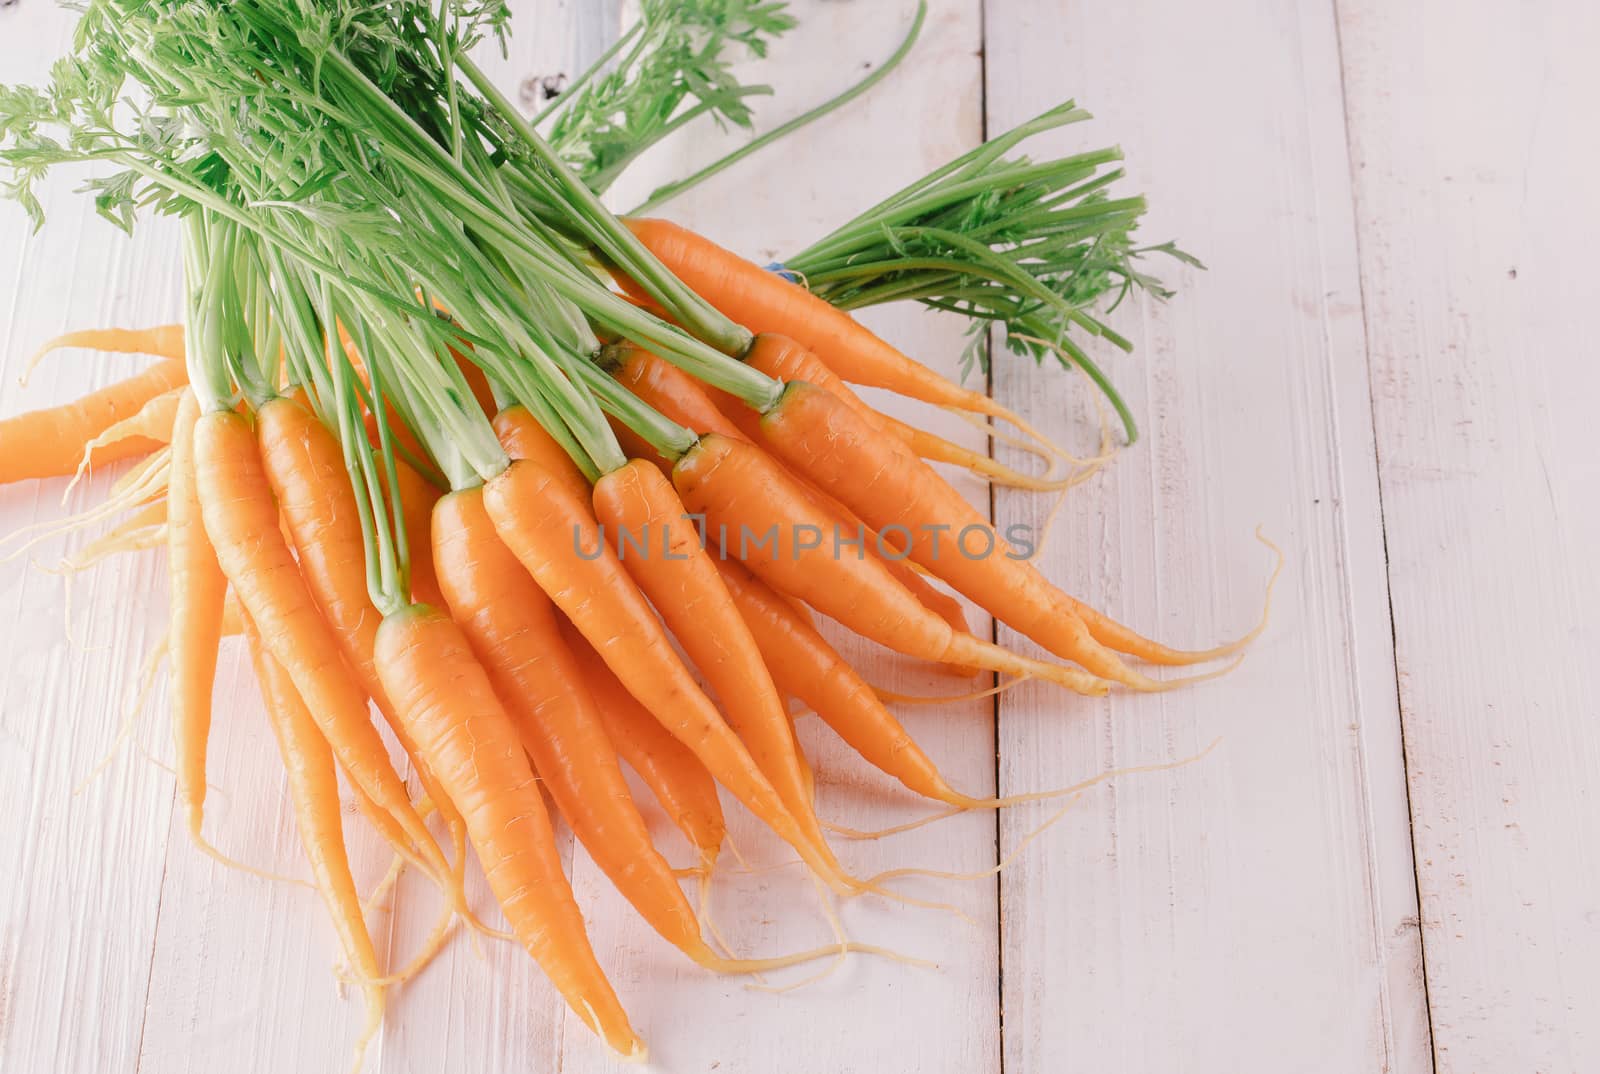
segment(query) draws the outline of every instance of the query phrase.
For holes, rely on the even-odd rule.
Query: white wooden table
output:
[[[1574,0],[1506,7],[1483,0],[1124,0],[935,0],[923,45],[878,92],[672,206],[682,220],[760,259],[782,255],[979,139],[1071,95],[1098,115],[1055,145],[1123,144],[1132,188],[1150,194],[1149,237],[1178,237],[1211,271],[1167,270],[1181,293],[1168,305],[1134,301],[1115,315],[1138,354],[1107,357],[1145,436],[1070,502],[1044,567],[1070,590],[1173,642],[1203,644],[1251,620],[1270,560],[1250,536],[1258,523],[1289,552],[1271,629],[1239,671],[1222,682],[1175,694],[1087,703],[1029,686],[989,701],[908,711],[911,728],[966,790],[1014,792],[1065,785],[1117,766],[1176,760],[1223,739],[1200,764],[1100,785],[998,880],[908,885],[971,918],[859,899],[843,910],[852,935],[939,961],[936,972],[857,958],[828,978],[781,997],[695,972],[646,929],[577,850],[571,872],[596,945],[662,1070],[780,1072],[1415,1072],[1565,1074],[1600,1070],[1600,759],[1595,643],[1600,642],[1600,454],[1594,449],[1596,249],[1600,7]],[[61,578],[13,562],[0,571],[0,1068],[5,1072],[341,1070],[360,1006],[335,994],[332,935],[309,892],[229,871],[194,851],[174,817],[161,685],[128,748],[79,795],[73,791],[117,737],[126,686],[165,627],[162,561],[154,554],[118,560],[76,581],[67,627]],[[48,189],[49,228],[33,236],[15,207],[0,207],[0,414],[61,400],[133,366],[63,354],[21,391],[17,366],[41,340],[69,327],[175,319],[180,278],[169,228],[123,240],[62,179]],[[366,1066],[372,1071],[599,1071],[614,1067],[518,949],[461,941],[395,1000]],[[211,755],[213,840],[258,867],[304,876],[271,738],[238,653],[227,654]],[[764,70],[780,91],[759,113],[770,126],[825,96],[890,51],[911,2],[803,0],[802,24]],[[742,952],[780,952],[827,939],[814,894],[794,868],[723,877],[716,915]],[[858,874],[904,864],[981,871],[1050,813],[1042,805],[960,820],[841,852]],[[505,80],[574,70],[617,30],[615,3],[525,2]],[[810,726],[828,818],[869,828],[921,813]],[[1077,378],[1001,359],[994,393],[1064,438],[1093,440],[1088,396]],[[40,0],[0,9],[0,80],[37,79],[64,46],[69,18]],[[868,318],[907,350],[953,372],[961,327],[913,309]],[[618,201],[717,153],[717,132],[700,130],[653,155]],[[0,489],[0,529],[59,516],[60,484]],[[436,908],[428,891],[401,885],[387,930],[399,953],[412,946]],[[948,692],[951,680],[854,649],[877,680],[907,691]],[[754,867],[783,856],[738,815],[733,838]],[[1038,521],[1041,498],[995,495],[1002,521]],[[359,879],[370,885],[385,863],[370,839],[354,846]],[[105,494],[104,474],[67,497],[80,508]],[[36,548],[43,567],[88,536]]]

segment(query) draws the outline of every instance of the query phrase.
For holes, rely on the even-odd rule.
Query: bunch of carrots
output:
[[[186,308],[181,326],[77,333],[52,343],[156,355],[149,370],[68,405],[0,421],[0,482],[59,476],[137,458],[95,517],[131,513],[84,558],[165,544],[170,582],[169,666],[179,796],[192,837],[203,847],[206,747],[220,640],[243,633],[277,738],[306,855],[369,1013],[364,1042],[381,1019],[385,990],[417,970],[457,919],[480,928],[463,889],[469,844],[513,933],[602,1042],[626,1057],[645,1050],[594,953],[560,862],[541,786],[602,870],[654,930],[711,972],[746,973],[866,948],[846,942],[773,960],[734,959],[712,947],[674,869],[653,845],[618,761],[636,770],[711,873],[725,838],[719,789],[748,808],[839,896],[888,890],[841,865],[814,810],[811,769],[794,736],[790,702],[810,708],[866,760],[915,794],[960,811],[1007,804],[954,790],[871,686],[819,631],[815,615],[915,659],[996,675],[1044,680],[1074,694],[1164,690],[1221,672],[1159,681],[1139,665],[1190,665],[1232,657],[1257,633],[1206,651],[1179,651],[1146,638],[1054,586],[929,463],[950,464],[1017,487],[1062,490],[1087,472],[993,399],[941,378],[859,324],[847,310],[903,298],[961,311],[1084,367],[1068,328],[1107,335],[1091,308],[1105,290],[1150,283],[1130,269],[1139,200],[1106,198],[1108,153],[1038,163],[1002,159],[1023,137],[1085,116],[1068,104],[924,178],[781,267],[761,268],[664,219],[612,215],[597,195],[628,154],[558,152],[474,64],[468,49],[504,28],[504,8],[488,3],[100,0],[86,8],[75,48],[46,88],[0,87],[0,151],[19,199],[50,165],[89,160],[123,169],[93,183],[102,212],[123,223],[152,210],[183,218]],[[395,972],[380,965],[348,862],[338,797],[341,777],[398,861],[439,885],[445,914],[417,960]],[[878,412],[854,392],[861,384],[971,415],[1051,463],[1044,474],[1023,473]],[[745,43],[784,28],[775,5],[722,0],[713,26]],[[1026,656],[974,635],[953,590],[1038,644],[1047,656]],[[393,733],[420,779],[417,799],[392,763],[379,727]],[[633,82],[599,81],[611,109]],[[637,40],[677,41],[667,27]]]

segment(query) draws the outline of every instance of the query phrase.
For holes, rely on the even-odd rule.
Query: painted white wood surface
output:
[[[165,600],[159,556],[125,557],[75,582],[71,637],[63,621],[64,581],[30,566],[51,567],[77,542],[52,542],[0,571],[0,620],[7,624],[0,698],[0,886],[0,1070],[132,1070],[137,1062],[164,876],[172,781],[135,752],[78,795],[73,792],[114,742],[125,705],[124,690],[164,630]],[[0,310],[0,410],[8,414],[61,400],[129,373],[141,363],[131,360],[88,363],[77,353],[41,369],[25,393],[16,384],[21,362],[41,341],[87,320],[174,318],[179,308],[179,274],[170,233],[154,232],[136,248],[87,213],[69,182],[58,182],[42,197],[56,221],[48,233],[30,237],[24,217],[10,206],[0,212],[0,284],[7,298]],[[0,79],[39,78],[68,39],[61,14],[37,4],[32,11],[0,10]],[[29,483],[0,489],[0,529],[53,519],[103,500],[110,480],[98,475],[61,503],[63,483]]]
[[[1289,552],[1271,631],[1236,674],[1188,692],[1091,704],[1024,687],[996,701],[907,711],[907,723],[964,790],[1033,790],[1221,745],[1197,765],[1097,787],[998,882],[906,887],[957,904],[973,920],[861,899],[842,908],[851,935],[940,961],[936,972],[856,958],[827,979],[779,997],[685,969],[574,849],[572,879],[600,954],[662,1071],[846,1071],[1581,1071],[1600,1067],[1596,823],[1583,776],[1596,768],[1592,635],[1595,454],[1581,438],[1583,409],[1596,386],[1578,317],[1593,293],[1579,259],[1600,223],[1579,186],[1599,152],[1580,119],[1597,25],[1574,4],[1546,3],[1514,34],[1483,5],[1367,2],[1059,4],[1050,0],[935,0],[924,42],[902,70],[866,99],[682,200],[670,212],[751,257],[779,257],[957,151],[1071,93],[1100,117],[1053,144],[1126,147],[1132,188],[1152,196],[1148,238],[1180,237],[1211,272],[1161,268],[1181,289],[1172,304],[1130,303],[1114,321],[1140,348],[1130,359],[1099,348],[1141,419],[1145,437],[1067,506],[1044,564],[1054,578],[1140,628],[1191,645],[1235,631],[1253,616],[1271,558],[1249,535],[1258,523]],[[0,814],[0,973],[0,1071],[342,1069],[361,1014],[332,984],[332,936],[311,893],[226,870],[198,854],[171,821],[171,776],[130,748],[78,797],[72,791],[116,736],[123,689],[163,630],[162,558],[119,559],[75,583],[73,641],[61,624],[62,581],[16,562],[0,568],[0,615],[8,660],[0,686]],[[170,230],[124,241],[60,180],[49,187],[50,228],[32,237],[19,211],[0,205],[0,414],[64,399],[135,366],[64,354],[21,392],[15,369],[39,341],[68,327],[171,319],[180,284]],[[463,939],[394,999],[370,1071],[604,1070],[611,1064],[518,949]],[[232,653],[221,677],[209,829],[223,849],[263,868],[303,877],[275,751],[242,661]],[[803,25],[761,71],[780,93],[758,110],[763,125],[787,119],[890,50],[911,3],[802,0]],[[811,886],[792,868],[723,877],[715,915],[741,952],[774,953],[827,940]],[[1038,806],[840,850],[857,873],[906,864],[982,870],[1051,812]],[[573,70],[615,34],[619,3],[523,2],[503,82]],[[868,828],[918,814],[810,722],[802,726],[829,819]],[[1080,446],[1092,440],[1086,388],[1005,358],[996,369],[996,394]],[[39,0],[0,10],[0,80],[38,78],[65,43],[66,16]],[[617,191],[618,208],[720,151],[728,137],[699,129],[651,154]],[[953,373],[960,327],[916,310],[890,310],[870,322],[913,354]],[[0,530],[61,516],[59,484],[0,488]],[[392,899],[395,955],[412,948],[436,909],[432,893],[405,883]],[[880,683],[909,692],[946,692],[953,680],[850,646]],[[735,810],[733,840],[757,870],[785,856]],[[136,738],[154,759],[171,759],[158,684]],[[354,840],[359,880],[370,886],[386,862],[366,834]],[[999,494],[1001,521],[1037,520],[1039,500]],[[43,544],[31,558],[50,565],[79,538]],[[70,496],[79,508],[104,495],[105,474]],[[669,855],[684,849],[654,816]]]
[[[1257,524],[1288,553],[1269,631],[1229,678],[1175,693],[1073,705],[1034,687],[1008,695],[1000,714],[1003,793],[1069,782],[1105,768],[1185,758],[1221,735],[1218,751],[1188,770],[1121,779],[1087,797],[1076,820],[1005,876],[1002,906],[1006,1068],[1027,1071],[1297,1070],[1426,1072],[1430,1068],[1360,315],[1360,300],[1333,14],[1327,2],[1175,4],[1152,0],[1069,8],[1044,0],[990,0],[988,101],[993,134],[1051,105],[1058,90],[1029,73],[1055,62],[1097,120],[1067,132],[1061,143],[1088,150],[1114,138],[1126,149],[1131,185],[1151,198],[1145,242],[1177,237],[1210,265],[1206,273],[1152,261],[1180,290],[1172,303],[1129,302],[1114,323],[1139,346],[1132,359],[1098,346],[1142,421],[1143,437],[1069,506],[1043,569],[1108,613],[1182,647],[1201,647],[1238,633],[1253,620],[1272,557],[1251,537]],[[1055,426],[1080,409],[1087,389],[1012,361],[996,365],[996,396]],[[1038,498],[1008,495],[998,500],[1001,516],[1037,517]],[[1012,845],[1029,822],[1021,813],[1004,818],[1004,844]]]
[[[1600,391],[1595,332],[1588,320],[1600,296],[1586,253],[1600,234],[1592,189],[1600,137],[1587,113],[1600,91],[1600,11],[1591,4],[1529,4],[1510,20],[1497,4],[1351,0],[1339,5],[1377,437],[1433,1028],[1439,1072],[1600,1070],[1600,811],[1592,781],[1600,766],[1600,690],[1596,676],[1600,463],[1593,441],[1593,401]]]

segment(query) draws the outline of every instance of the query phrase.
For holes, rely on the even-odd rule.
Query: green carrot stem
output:
[[[609,189],[622,172],[653,146],[654,142],[664,139],[706,114],[716,112],[723,106],[723,102],[702,101],[676,115],[663,126],[657,137],[650,142],[642,142],[632,146],[605,167],[587,176],[585,183],[594,192],[603,193]],[[768,86],[740,86],[730,94],[734,100],[750,96],[768,96],[773,92]]]
[[[338,423],[337,431],[343,452],[348,477],[354,490],[357,514],[362,532],[368,594],[374,605],[385,615],[394,611],[397,595],[392,581],[396,574],[394,545],[389,536],[389,526],[379,524],[382,500],[368,454],[364,450],[367,442],[358,399],[350,386],[358,380],[348,356],[341,353],[334,359],[332,383],[334,392],[333,407]],[[331,297],[324,288],[322,296],[323,306],[332,320]]]
[[[683,179],[657,187],[646,200],[626,214],[634,217],[646,215],[666,203],[777,141],[822,118],[866,93],[893,71],[910,52],[919,38],[927,13],[927,0],[918,0],[918,6],[910,28],[894,52],[872,72],[829,100],[755,138]]]
[[[921,192],[935,188],[948,176],[961,172],[982,175],[991,163],[1022,141],[1044,131],[1091,118],[1087,112],[1077,108],[1073,101],[1068,101],[981,145],[901,189],[798,255],[795,260],[817,255],[838,243],[845,244],[856,241],[852,235],[867,231],[890,211],[902,209]]]
[[[591,239],[604,257],[621,268],[694,335],[729,355],[740,356],[748,350],[753,335],[716,310],[675,277],[608,211],[589,187],[579,179],[517,111],[493,83],[468,57],[459,59],[460,68],[545,167],[576,213],[589,224]]]
[[[531,118],[530,124],[536,127],[550,117],[568,102],[576,98],[580,90],[585,86],[640,33],[644,26],[643,20],[633,23],[588,67],[551,101]]]
[[[232,389],[222,357],[220,327],[204,302],[212,272],[205,214],[196,214],[184,228],[184,267],[186,282],[185,344],[188,375],[203,412],[212,412],[227,409],[232,405]]]
[[[579,373],[583,381],[594,394],[606,412],[635,432],[666,459],[674,461],[691,448],[698,439],[695,433],[665,417],[594,364],[586,362]]]
[[[366,475],[376,505],[381,488],[388,489],[388,518],[391,524],[380,528],[380,537],[392,538],[392,546],[384,565],[384,580],[389,585],[390,606],[378,605],[386,615],[410,604],[410,556],[407,530],[403,522],[404,512],[387,407],[380,406],[373,412],[378,434],[378,452],[384,471],[379,491],[372,489],[373,468],[372,455],[362,443],[355,452]],[[382,362],[369,362],[368,371],[372,395],[377,401],[385,398]],[[363,320],[361,327],[363,342],[371,350],[370,337]],[[347,442],[347,452],[357,445]]]

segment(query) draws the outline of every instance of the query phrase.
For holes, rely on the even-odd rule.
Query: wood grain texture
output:
[[[1177,773],[1128,776],[1090,793],[1073,816],[1004,878],[1002,958],[1006,1068],[1025,1071],[1170,1070],[1429,1071],[1430,1062],[1393,673],[1334,18],[1326,3],[1180,5],[1150,0],[1064,7],[1048,0],[987,0],[989,129],[993,134],[1072,94],[1099,117],[1050,143],[1088,149],[1118,139],[1129,157],[1129,185],[1152,199],[1146,242],[1177,238],[1211,267],[1209,273],[1152,261],[1181,293],[1169,304],[1132,300],[1113,320],[1139,347],[1131,358],[1097,347],[1143,422],[1143,437],[1099,480],[1076,492],[1042,564],[1047,573],[1110,614],[1173,644],[1197,648],[1238,633],[1252,621],[1272,559],[1250,536],[1257,524],[1288,553],[1269,631],[1231,677],[1178,693],[1083,703],[1029,685],[1001,699],[1001,787],[1005,794],[1071,783],[1105,769],[1183,759],[1221,737],[1215,753]],[[1004,355],[995,364],[995,395],[1040,423],[1092,445],[1083,386]],[[1037,497],[998,496],[1000,521],[1039,521]],[[1005,817],[1002,844],[1011,848],[1037,818],[1020,812]]]
[[[5,671],[0,677],[0,814],[0,953],[0,1071],[134,1069],[140,1030],[147,1001],[172,796],[172,781],[131,747],[78,795],[75,791],[115,742],[127,700],[124,694],[165,627],[161,556],[123,558],[75,580],[70,623],[64,617],[65,580],[48,571],[92,533],[44,542],[0,571],[0,618],[5,624]],[[17,385],[21,362],[38,344],[71,326],[171,319],[179,310],[175,246],[163,228],[134,245],[94,217],[69,176],[40,192],[52,222],[47,232],[35,236],[23,214],[8,203],[0,212],[0,354],[0,412],[8,414],[56,403],[129,374],[147,363],[133,359],[86,362],[81,352],[58,355],[24,389]],[[68,41],[69,16],[51,5],[0,11],[0,70],[6,80],[41,78]],[[63,482],[29,482],[0,489],[0,531],[60,518],[103,501],[112,477],[109,472],[84,481],[62,504]],[[162,742],[146,725],[139,740]]]
[[[1594,652],[1600,585],[1592,554],[1600,539],[1600,456],[1594,450],[1592,404],[1600,385],[1590,313],[1600,297],[1586,254],[1600,233],[1591,187],[1600,138],[1586,111],[1600,89],[1592,58],[1600,41],[1600,11],[1587,4],[1536,4],[1508,20],[1496,4],[1339,2],[1376,424],[1432,1016],[1440,1074],[1595,1070],[1600,1061],[1600,821],[1592,781],[1600,765],[1600,697]]]

